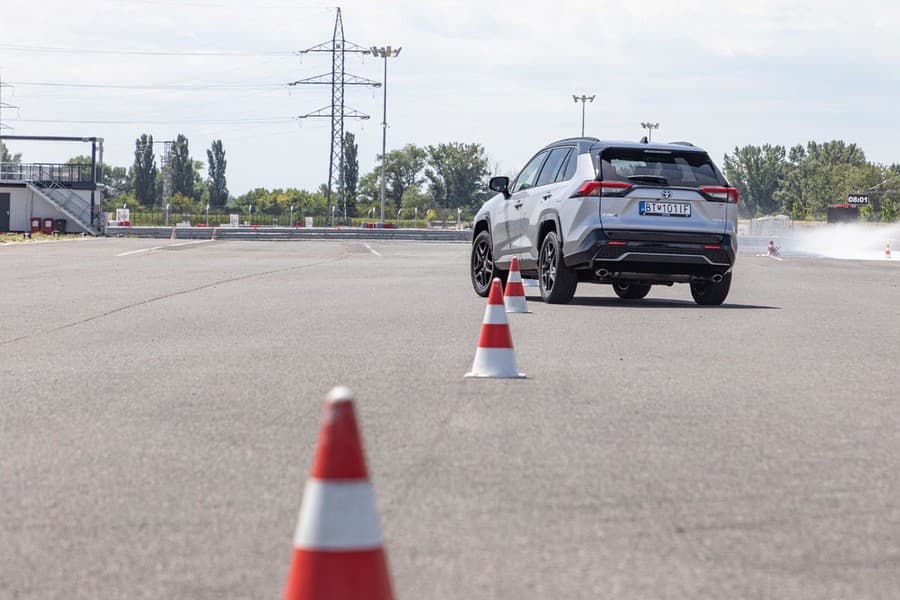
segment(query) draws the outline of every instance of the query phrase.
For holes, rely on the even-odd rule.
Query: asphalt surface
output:
[[[740,258],[728,303],[715,309],[695,306],[686,286],[655,288],[644,302],[621,302],[608,287],[583,285],[571,306],[545,306],[527,289],[533,314],[510,316],[517,358],[527,380],[467,380],[485,304],[469,288],[466,245],[374,242],[213,242],[172,246],[181,242],[115,239],[0,246],[0,598],[276,598],[283,591],[303,485],[310,468],[323,398],[332,386],[343,383],[355,391],[396,593],[399,598],[898,598],[900,592],[900,262]]]

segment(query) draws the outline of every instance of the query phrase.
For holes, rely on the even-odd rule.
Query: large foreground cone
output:
[[[885,253],[885,257],[886,259],[890,259],[892,258],[892,254],[891,249],[889,241],[888,243],[886,243]]]
[[[484,315],[482,329],[471,372],[467,373],[466,377],[522,378],[526,376],[518,372],[514,354],[512,341],[503,300],[501,281],[496,277],[492,282],[487,305]]]
[[[372,488],[369,482],[360,435],[355,417],[351,391],[339,386],[329,393],[325,408],[313,467],[305,488],[294,540],[294,552],[284,596],[285,600],[391,600],[393,596]]]
[[[505,309],[507,313],[529,313],[517,257],[512,257],[511,264],[504,295],[504,299]]]

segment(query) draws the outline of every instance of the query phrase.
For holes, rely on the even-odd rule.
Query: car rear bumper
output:
[[[736,241],[733,236],[725,234],[658,231],[610,230],[594,229],[582,240],[576,251],[565,256],[566,266],[578,268],[589,268],[594,271],[603,270],[613,273],[636,273],[697,276],[704,277],[727,273],[734,264],[736,252]]]

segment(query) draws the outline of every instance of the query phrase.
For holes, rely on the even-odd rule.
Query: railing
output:
[[[0,180],[11,181],[56,182],[63,184],[89,184],[94,182],[91,164],[28,163],[0,163]]]

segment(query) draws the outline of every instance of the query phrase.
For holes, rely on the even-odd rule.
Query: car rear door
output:
[[[601,179],[606,183],[600,202],[600,218],[603,229],[610,230],[668,231],[725,234],[727,228],[729,204],[707,191],[723,186],[725,182],[712,164],[705,152],[654,149],[606,148],[599,156]],[[612,186],[617,184],[622,186],[618,189]]]

